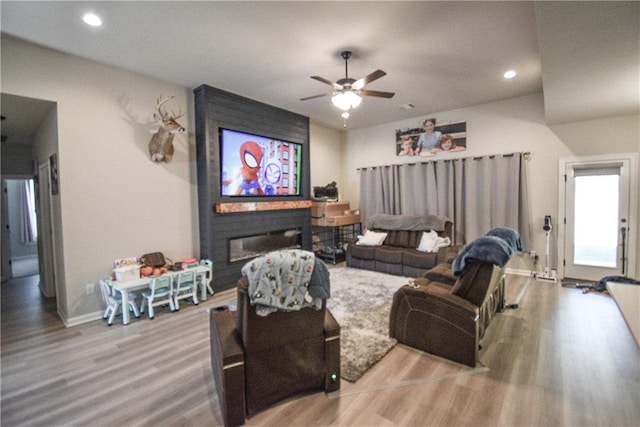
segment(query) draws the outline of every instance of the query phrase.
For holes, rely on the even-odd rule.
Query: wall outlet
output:
[[[530,253],[530,257],[534,258],[535,260],[536,256],[536,252],[535,250],[531,250]]]
[[[88,283],[90,284],[86,284],[86,294],[89,295],[94,293],[95,291],[95,284],[93,283]]]

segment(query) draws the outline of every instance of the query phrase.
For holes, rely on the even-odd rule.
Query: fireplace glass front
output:
[[[269,232],[264,234],[233,238],[229,239],[229,263],[250,259],[272,251],[286,249],[301,248],[301,229],[293,229],[291,230]]]

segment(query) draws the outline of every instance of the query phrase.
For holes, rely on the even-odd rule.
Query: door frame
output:
[[[635,278],[636,270],[636,262],[638,230],[638,153],[619,153],[612,154],[560,158],[558,172],[558,216],[559,220],[558,229],[558,246],[557,257],[558,275],[561,279],[565,277],[566,219],[566,178],[566,169],[569,164],[584,165],[596,165],[627,161],[629,165],[629,210],[627,218],[627,226],[630,231],[627,235],[627,269],[626,276]]]
[[[40,287],[41,291],[45,297],[56,297],[57,307],[58,312],[60,313],[60,292],[58,284],[58,276],[56,266],[57,253],[56,255],[55,228],[53,217],[50,178],[50,167],[48,161],[39,165],[38,172],[38,200],[37,198],[39,224],[40,266]]]
[[[1,225],[2,229],[1,234],[2,238],[1,242],[1,270],[2,282],[11,279],[12,273],[12,269],[10,261],[11,244],[10,243],[8,209],[8,199],[6,177],[2,175],[1,179],[2,191],[2,198],[1,207],[2,211],[0,215],[2,223]]]

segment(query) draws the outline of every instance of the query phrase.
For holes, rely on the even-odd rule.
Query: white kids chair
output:
[[[173,297],[172,280],[170,276],[160,276],[162,277],[153,278],[149,283],[149,289],[142,292],[143,300],[140,307],[140,312],[144,314],[144,308],[147,304],[149,319],[154,319],[154,307],[156,306],[169,304],[171,312],[175,311],[174,301]]]
[[[99,283],[102,298],[107,307],[106,308],[103,314],[103,319],[108,319],[107,322],[109,326],[111,326],[116,315],[118,314],[122,304],[122,298],[119,292],[114,292],[111,280],[109,279],[101,279]],[[128,307],[134,314],[137,319],[141,316],[136,305],[136,294],[131,291],[128,295],[129,300]]]
[[[180,272],[175,280],[175,284],[173,294],[175,309],[179,311],[179,299],[186,299],[190,298],[196,306],[198,304],[197,291],[197,285],[195,277],[195,271],[191,269],[188,269]]]

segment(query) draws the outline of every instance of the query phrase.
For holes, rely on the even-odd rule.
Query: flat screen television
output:
[[[276,197],[301,196],[302,168],[302,144],[229,129],[220,128],[220,157],[221,161],[220,178],[221,197]]]

